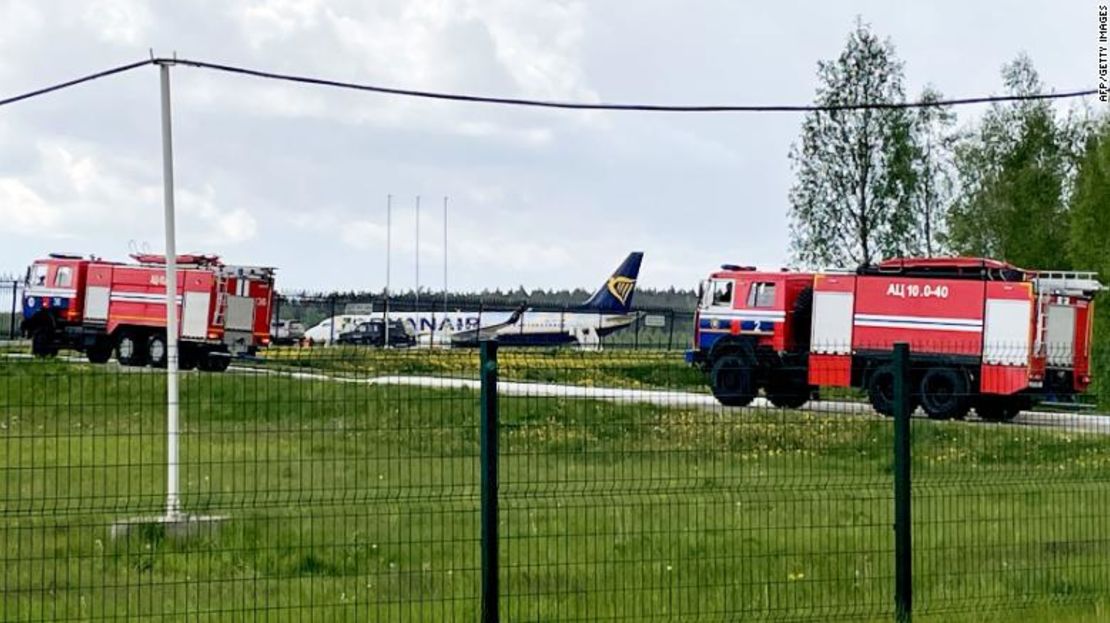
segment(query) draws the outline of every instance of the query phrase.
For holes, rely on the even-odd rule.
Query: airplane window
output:
[[[733,280],[721,280],[713,282],[712,299],[712,305],[731,305],[733,294]]]
[[[61,288],[69,287],[71,285],[72,277],[72,268],[67,266],[62,266],[57,269],[55,279],[54,286]]]
[[[747,304],[749,308],[762,308],[773,307],[775,298],[775,291],[776,287],[774,283],[755,283],[750,290]]]

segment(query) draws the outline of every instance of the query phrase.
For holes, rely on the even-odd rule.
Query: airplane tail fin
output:
[[[592,311],[623,314],[628,312],[631,307],[634,291],[643,256],[643,252],[634,252],[629,254],[608,280],[588,299],[582,304],[582,308]]]

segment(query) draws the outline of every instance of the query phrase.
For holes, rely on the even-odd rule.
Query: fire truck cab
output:
[[[91,363],[105,363],[114,353],[121,365],[164,367],[167,355],[165,321],[166,285],[164,256],[149,254],[132,255],[135,265],[67,254],[53,254],[35,262],[27,269],[21,329],[30,339],[34,356],[53,356],[63,347],[83,352]],[[228,266],[212,255],[182,255],[177,258],[177,297],[179,337],[179,363],[182,369],[198,368],[210,371],[226,370],[231,356],[252,353],[260,346],[268,345],[274,269],[266,267]]]
[[[812,392],[805,375],[805,360],[810,334],[813,273],[759,271],[754,268],[726,264],[701,284],[695,320],[694,349],[687,354],[687,360],[702,366],[717,383],[713,386],[718,400],[727,405],[749,404],[761,387],[775,406],[798,407],[805,403]]]
[[[1089,386],[1093,295],[1102,288],[1093,273],[1027,271],[996,260],[977,258],[898,258],[848,271],[814,273],[776,272],[726,265],[703,283],[695,320],[694,346],[686,358],[704,369],[716,398],[725,405],[748,405],[762,389],[772,405],[798,408],[823,386],[864,389],[876,411],[889,415],[893,410],[893,344],[907,341],[911,350],[913,399],[931,418],[962,418],[972,407],[983,419],[1006,420],[1047,396],[1075,395]]]

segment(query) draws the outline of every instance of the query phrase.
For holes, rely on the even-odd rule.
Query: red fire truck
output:
[[[28,268],[24,293],[22,331],[31,339],[34,356],[54,356],[62,347],[84,352],[90,363],[105,363],[114,353],[121,365],[162,367],[166,365],[165,299],[166,295],[165,260],[162,255],[144,254],[131,255],[138,263],[128,264],[66,254],[52,254],[47,258],[36,261]],[[274,268],[224,265],[215,255],[183,255],[177,257],[177,299],[180,337],[179,364],[182,369],[198,368],[208,371],[224,371],[233,355],[248,354],[269,343],[269,334]]]
[[[894,372],[891,362],[894,342],[910,344],[913,399],[932,419],[962,418],[972,407],[984,419],[1007,420],[1047,396],[1073,395],[1084,391],[1090,383],[1090,349],[1094,294],[1102,288],[1094,273],[1027,271],[999,261],[977,258],[898,258],[844,272],[763,271],[727,264],[702,283],[695,319],[694,347],[686,358],[704,369],[717,400],[726,405],[748,405],[761,389],[774,406],[798,408],[825,386],[865,389],[872,406],[882,414],[892,414]]]

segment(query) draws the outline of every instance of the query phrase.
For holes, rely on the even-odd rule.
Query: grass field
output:
[[[163,375],[59,362],[0,361],[0,620],[224,620],[475,621],[479,592],[477,394],[471,391],[354,384],[267,374],[185,374],[182,387],[182,483],[187,510],[229,516],[217,532],[181,542],[150,528],[113,542],[108,527],[118,519],[159,513],[164,493]],[[503,620],[838,618],[890,620],[893,588],[890,422],[864,416],[698,409],[550,398],[504,398],[501,402],[501,575]],[[914,423],[915,595],[918,613],[942,620],[1089,620],[1105,618],[1110,586],[1110,439],[1016,427],[920,421]],[[670,363],[599,355],[503,352],[503,377],[581,383],[686,387],[690,376]],[[473,377],[474,354],[400,355],[362,360],[288,363],[356,376],[410,373]]]
[[[579,385],[631,388],[661,388],[708,392],[703,374],[684,362],[680,351],[619,349],[602,351],[530,348],[526,349],[504,349],[500,356],[504,373],[514,380],[545,382],[557,381]],[[348,374],[361,377],[397,374],[464,376],[476,378],[478,369],[478,349],[390,351],[361,347],[303,348],[279,347],[267,349],[264,355],[268,367],[309,369],[338,374]]]

